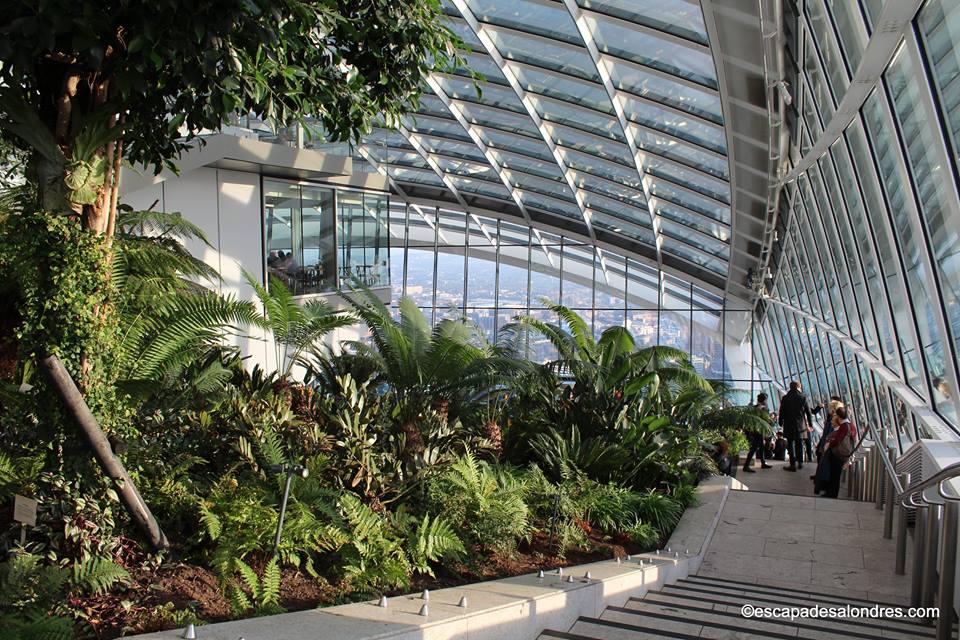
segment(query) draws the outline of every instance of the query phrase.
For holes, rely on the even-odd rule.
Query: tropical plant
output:
[[[239,576],[240,584],[234,584],[230,590],[230,601],[231,607],[236,615],[260,616],[281,613],[285,610],[280,605],[281,570],[278,559],[274,557],[266,564],[261,577],[248,565],[238,558],[234,560],[234,568]]]
[[[671,476],[683,476],[690,458],[701,454],[690,426],[674,413],[676,397],[713,393],[713,387],[697,373],[684,352],[665,346],[638,348],[632,335],[623,327],[610,327],[596,340],[587,323],[575,312],[560,305],[549,305],[564,324],[547,323],[534,318],[520,318],[516,330],[534,330],[546,337],[557,350],[557,359],[544,365],[538,375],[523,377],[523,387],[516,390],[511,415],[514,422],[507,436],[514,463],[535,462],[554,483],[581,472],[593,479],[642,489]]]
[[[248,283],[254,290],[261,306],[264,326],[269,329],[273,340],[278,373],[282,376],[288,375],[296,364],[306,364],[302,359],[304,352],[313,347],[326,335],[336,329],[353,325],[357,320],[348,314],[336,313],[326,301],[314,299],[302,304],[296,299],[279,278],[271,275],[269,287],[265,287],[246,271],[244,275]]]
[[[520,539],[528,538],[532,531],[529,508],[525,500],[527,489],[523,476],[504,467],[494,467],[485,462],[479,461],[468,452],[450,466],[448,470],[428,482],[428,503],[432,511],[449,518],[455,530],[466,542],[479,548],[503,552],[511,552]]]
[[[405,550],[405,537],[396,530],[388,516],[376,513],[352,494],[343,494],[339,504],[349,536],[349,541],[341,551],[345,564],[345,571],[359,591],[379,591],[408,585],[410,577],[411,564]]]
[[[493,355],[476,345],[475,332],[465,321],[443,319],[433,328],[412,299],[404,298],[399,302],[399,319],[395,320],[387,306],[366,288],[358,295],[347,296],[356,313],[370,332],[370,343],[355,341],[347,344],[359,358],[365,359],[375,371],[374,383],[387,385],[394,406],[400,434],[405,438],[404,456],[412,458],[424,450],[424,436],[421,423],[425,411],[432,408],[443,416],[455,418],[461,404],[481,389],[488,388],[492,378],[504,377],[516,369],[517,363],[511,358]]]
[[[107,432],[123,428],[126,414],[123,395],[115,393],[119,361],[134,362],[140,344],[150,356],[131,379],[168,374],[187,360],[186,351],[212,337],[187,325],[213,314],[240,320],[221,306],[224,300],[201,296],[191,298],[190,319],[163,310],[121,341],[121,323],[111,281],[116,253],[121,169],[126,166],[175,171],[178,155],[237,114],[254,113],[275,127],[302,121],[307,131],[334,140],[358,139],[378,121],[395,124],[401,115],[416,110],[426,75],[461,63],[456,38],[445,24],[439,0],[362,0],[346,3],[306,3],[295,0],[231,0],[202,4],[172,0],[144,3],[109,0],[54,0],[42,3],[6,3],[0,22],[0,134],[4,161],[11,144],[26,157],[26,196],[18,216],[1,212],[3,237],[3,279],[12,283],[20,319],[18,353],[21,361],[56,354],[82,390],[88,404]],[[35,391],[38,420],[53,451],[75,449],[65,442],[57,401],[41,381]]]
[[[44,564],[39,556],[25,553],[15,553],[5,562],[0,564],[0,625],[3,629],[4,637],[13,640],[33,640],[37,638],[72,640],[77,621],[65,602],[69,594],[102,594],[116,584],[127,581],[129,576],[126,570],[106,558],[91,555],[66,567],[55,564]]]
[[[215,270],[190,254],[183,244],[190,241],[209,244],[203,231],[177,213],[123,210],[117,222],[117,236],[111,283],[117,290],[117,310],[122,324],[117,345],[120,358],[118,376],[124,391],[156,392],[156,382],[170,382],[180,377],[194,363],[221,349],[224,339],[248,326],[262,324],[253,303],[222,296],[198,283],[217,281],[219,277]],[[192,384],[203,386],[222,384],[230,375],[217,356],[206,367],[193,372]]]

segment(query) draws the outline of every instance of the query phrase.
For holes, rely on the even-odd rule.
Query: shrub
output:
[[[468,543],[481,548],[508,554],[514,550],[519,539],[527,537],[531,534],[530,509],[525,501],[527,488],[522,475],[507,467],[494,467],[478,460],[469,452],[453,463],[449,469],[428,482],[428,503],[433,513],[442,514],[450,520],[455,531]]]
[[[127,581],[129,577],[127,571],[105,557],[89,556],[66,567],[42,564],[40,557],[31,554],[17,553],[0,565],[0,626],[3,630],[3,638],[11,640],[33,640],[40,637],[49,640],[71,640],[74,636],[75,617],[66,604],[68,595],[102,594],[118,583]]]

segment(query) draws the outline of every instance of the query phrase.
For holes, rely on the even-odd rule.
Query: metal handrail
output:
[[[913,501],[913,496],[919,494],[920,499],[923,503],[941,505],[945,503],[928,499],[922,492],[937,485],[938,491],[945,501],[960,502],[960,496],[948,496],[943,490],[943,484],[951,479],[960,478],[960,463],[956,463],[946,467],[934,475],[916,483],[912,483],[901,492],[900,503],[905,506],[919,506]],[[906,505],[907,498],[911,501],[911,505]]]
[[[894,493],[899,496],[903,494],[904,490],[894,467],[892,463],[886,455],[880,455],[884,468],[888,477],[893,482]],[[874,425],[868,422],[867,425],[867,431],[869,431],[873,440],[879,447],[881,443],[881,439]],[[862,443],[863,438],[860,439]],[[859,443],[857,448],[859,448]]]

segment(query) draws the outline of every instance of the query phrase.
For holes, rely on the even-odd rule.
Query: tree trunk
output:
[[[119,459],[115,456],[111,446],[66,369],[56,356],[48,356],[41,361],[42,370],[62,402],[67,413],[72,417],[83,433],[104,473],[112,480],[122,503],[134,522],[145,536],[154,551],[160,551],[169,548],[169,542]]]

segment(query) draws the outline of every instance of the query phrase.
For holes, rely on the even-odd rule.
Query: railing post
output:
[[[846,490],[846,496],[849,500],[853,495],[853,485],[854,465],[855,467],[854,461],[851,460],[847,465],[845,465],[847,483]]]
[[[957,546],[957,539],[960,528],[957,521],[960,514],[960,503],[952,500],[947,500],[944,509],[942,528],[942,542],[943,546],[941,551],[937,605],[941,611],[937,621],[936,634],[937,640],[948,640],[952,637],[954,610],[954,600],[956,580]]]
[[[915,510],[916,519],[915,523],[914,538],[913,570],[911,580],[911,606],[915,607],[920,606],[924,566],[924,547],[929,508],[927,505],[918,505]]]
[[[857,471],[857,499],[861,502],[867,502],[867,458],[864,456],[860,456],[860,460],[858,460],[860,467]]]
[[[875,465],[875,478],[874,482],[875,490],[875,505],[876,509],[880,510],[884,508],[883,498],[888,486],[888,477],[886,473],[882,458],[887,454],[883,449],[881,449],[879,442],[876,446]],[[891,521],[891,531],[892,529],[892,519]]]
[[[937,585],[937,565],[939,537],[942,522],[943,506],[938,504],[931,504],[929,508],[924,545],[924,570],[921,592],[921,606],[930,607],[934,606],[935,592]]]
[[[895,573],[898,575],[905,575],[907,541],[908,509],[901,501],[903,494],[899,494],[893,497],[896,501],[898,510],[897,521],[896,553],[895,558]],[[910,478],[910,473],[900,473],[900,480],[901,487],[905,487],[909,486]]]
[[[893,478],[885,476],[885,500],[883,504],[883,519],[884,523],[883,536],[886,539],[892,539],[893,535],[894,517],[894,502],[896,498]]]

